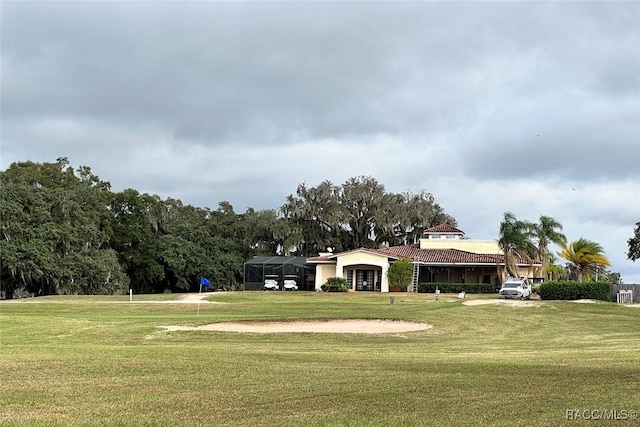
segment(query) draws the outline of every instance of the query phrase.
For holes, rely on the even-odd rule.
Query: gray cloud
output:
[[[636,52],[640,42],[640,4],[631,2],[407,2],[2,2],[2,50],[2,168],[20,160],[51,161],[66,155],[74,165],[88,165],[117,190],[128,187],[215,209],[219,201],[229,200],[237,210],[277,208],[301,181],[314,185],[327,178],[338,184],[356,175],[373,175],[392,192],[428,189],[471,237],[494,238],[503,212],[508,210],[533,221],[542,213],[556,217],[574,238],[584,237],[601,242],[624,279],[640,282],[640,269],[624,259],[624,248],[640,213],[636,200],[640,178],[640,58]]]

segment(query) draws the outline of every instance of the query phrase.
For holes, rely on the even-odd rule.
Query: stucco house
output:
[[[375,249],[362,248],[339,253],[323,253],[316,257],[307,258],[307,262],[316,265],[315,280],[315,288],[319,290],[329,277],[342,277],[352,284],[352,291],[367,291],[390,292],[387,272],[390,264],[401,258],[408,258],[413,261],[414,269],[412,286],[407,290],[417,292],[419,283],[427,282],[444,283],[485,283],[499,286],[497,265],[504,267],[504,258],[496,240],[477,240],[465,238],[465,232],[448,224],[441,224],[426,230],[419,243]],[[518,257],[518,267],[521,276],[529,277],[533,267],[540,267],[541,263],[524,255]]]

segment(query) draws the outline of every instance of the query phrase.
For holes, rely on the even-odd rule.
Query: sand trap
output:
[[[303,321],[281,322],[230,322],[210,324],[198,326],[162,326],[167,331],[212,331],[258,333],[341,333],[374,334],[394,333],[430,330],[433,326],[429,324],[411,322],[387,320],[329,320],[325,321]]]
[[[525,300],[507,299],[478,299],[476,300],[466,300],[461,304],[470,306],[481,305],[503,305],[513,307],[537,307],[541,305],[541,303],[536,301]]]
[[[522,300],[500,299],[489,299],[485,300],[467,300],[462,303],[465,305],[476,305],[497,304],[510,306],[515,307],[536,307],[541,306],[542,302],[538,301]],[[579,299],[577,300],[571,300],[567,302],[587,304],[592,304],[600,302],[592,299]],[[630,306],[640,307],[640,304],[633,305],[625,305]]]

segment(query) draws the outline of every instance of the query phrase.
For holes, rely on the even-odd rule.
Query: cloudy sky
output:
[[[201,207],[217,208],[220,201],[229,201],[237,211],[278,208],[302,181],[314,186],[327,179],[337,184],[359,175],[373,176],[391,192],[429,190],[470,238],[495,239],[504,212],[511,211],[520,219],[535,220],[546,214],[561,222],[570,241],[583,237],[600,243],[624,282],[640,283],[640,264],[626,260],[627,241],[640,217],[640,2],[184,2],[175,1],[71,2],[1,1],[0,8],[2,45],[1,66],[1,169],[16,161],[51,162],[66,155],[73,166],[87,165],[115,191],[131,188]]]

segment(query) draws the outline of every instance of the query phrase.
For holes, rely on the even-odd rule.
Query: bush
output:
[[[396,261],[390,265],[387,274],[389,281],[390,287],[396,287],[402,291],[406,291],[413,278],[413,264],[412,259],[404,258]]]
[[[610,293],[611,283],[600,281],[586,281],[581,282],[577,281],[549,281],[541,283],[537,291],[542,300],[565,300],[592,299],[606,301],[611,301]]]
[[[436,287],[443,293],[454,293],[465,292],[471,294],[478,293],[495,293],[495,289],[493,285],[484,283],[420,283],[418,292],[423,293],[435,293]]]
[[[346,292],[349,290],[350,286],[346,279],[338,277],[329,277],[326,283],[321,286],[322,291],[329,292]]]

